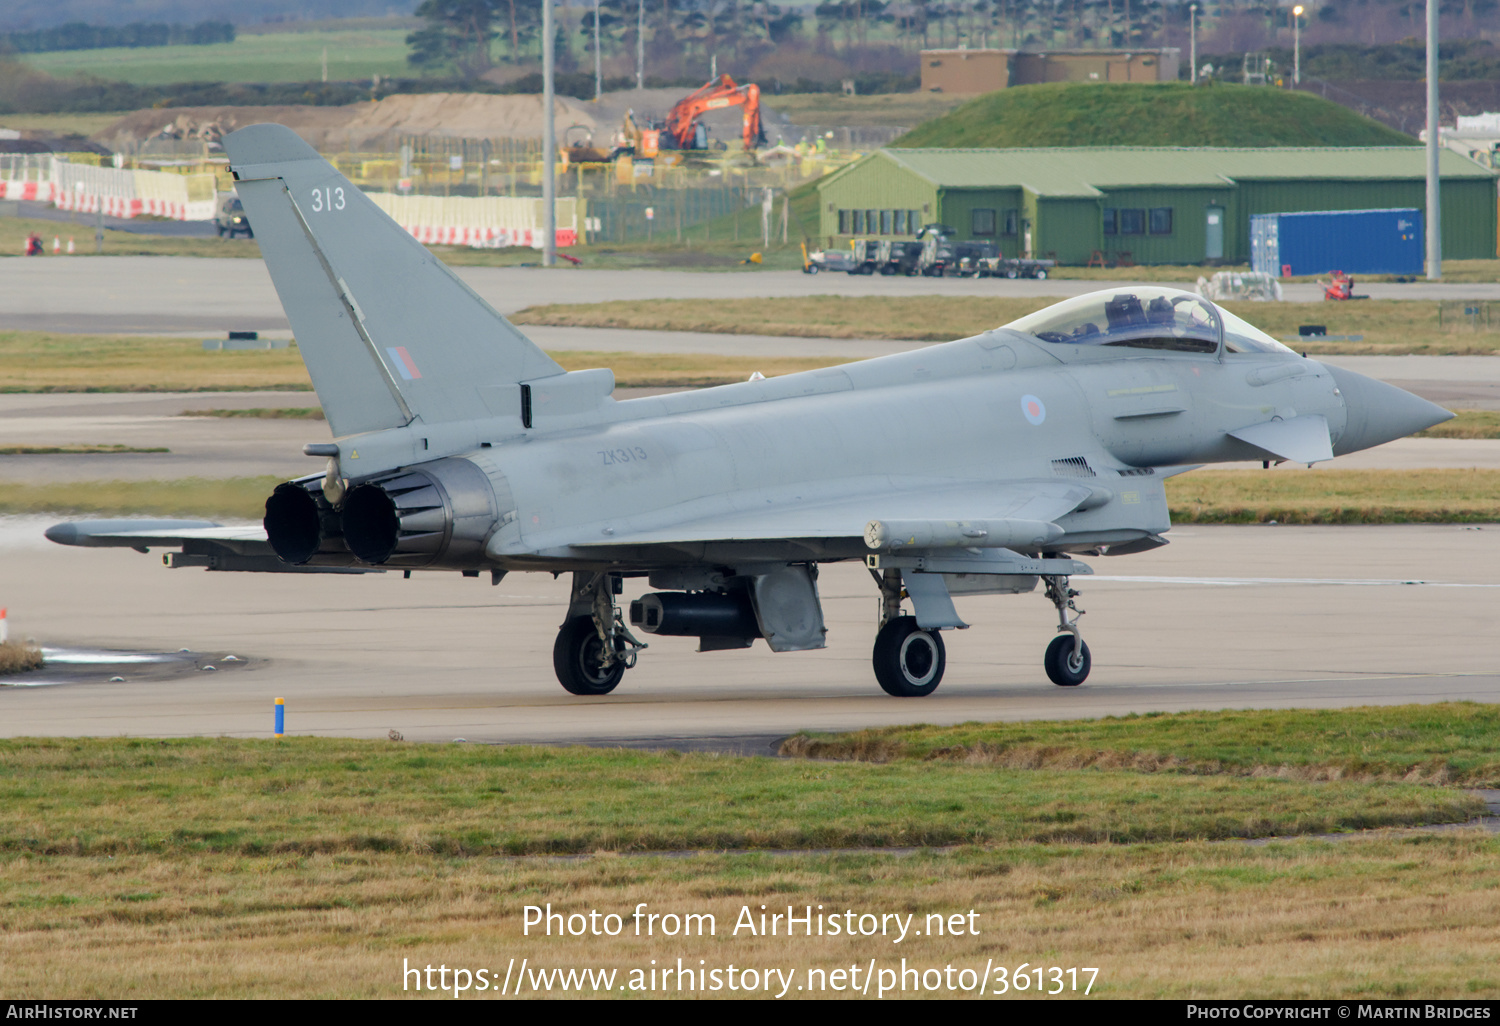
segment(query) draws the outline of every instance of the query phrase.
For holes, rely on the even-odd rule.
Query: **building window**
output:
[[[859,235],[864,233],[865,229],[865,219],[863,210],[857,209],[852,211],[852,215],[851,234]]]
[[[1145,209],[1122,209],[1118,210],[1119,234],[1124,235],[1138,235],[1145,234]]]
[[[908,230],[909,234],[915,235],[921,230],[922,224],[922,220],[919,211],[914,209],[908,211]]]
[[[1104,208],[1103,213],[1103,234],[1107,236],[1118,234],[1118,211],[1114,208]]]
[[[879,211],[871,209],[866,211],[866,225],[864,230],[868,234],[877,234],[879,226]]]
[[[894,234],[903,235],[908,233],[908,211],[904,209],[894,210]]]
[[[976,237],[994,236],[996,232],[996,211],[991,208],[976,208],[971,211],[971,234]]]
[[[1153,235],[1170,235],[1172,232],[1173,208],[1152,208],[1149,212],[1149,233]]]
[[[847,235],[852,233],[852,224],[851,211],[847,209],[840,209],[838,212],[838,234]]]
[[[893,210],[882,210],[880,213],[880,234],[887,235],[892,234]]]
[[[1018,234],[1019,216],[1019,210],[1015,208],[1009,208],[1004,211],[1003,222],[1003,230],[1001,234],[1009,236],[1014,236]]]

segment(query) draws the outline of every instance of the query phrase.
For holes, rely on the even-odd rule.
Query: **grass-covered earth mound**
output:
[[[1228,147],[1416,145],[1412,138],[1332,102],[1310,94],[1264,87],[1230,85],[1054,83],[1017,87],[986,94],[912,130],[891,144],[895,147],[1218,146]]]

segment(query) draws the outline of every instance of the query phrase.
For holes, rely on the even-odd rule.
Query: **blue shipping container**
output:
[[[1251,242],[1252,268],[1278,277],[1316,275],[1338,270],[1351,274],[1422,274],[1424,267],[1424,233],[1422,212],[1415,208],[1256,214],[1251,216]]]

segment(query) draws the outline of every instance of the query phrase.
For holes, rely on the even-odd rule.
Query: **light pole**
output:
[[[1199,7],[1195,2],[1189,5],[1190,17],[1190,84],[1196,84],[1197,71],[1196,50],[1196,15]]]
[[[555,175],[556,150],[554,100],[554,37],[552,19],[552,0],[542,0],[543,26],[543,160],[542,175],[544,220],[542,254],[543,266],[550,267],[556,264],[556,228]]]
[[[1440,200],[1438,162],[1439,153],[1438,80],[1439,11],[1438,0],[1427,0],[1426,13],[1426,109],[1427,148],[1425,229],[1426,245],[1426,277],[1432,281],[1441,278],[1441,259]]]
[[[1300,20],[1304,11],[1304,6],[1298,5],[1292,8],[1294,35],[1294,60],[1293,83],[1295,89],[1300,85]]]

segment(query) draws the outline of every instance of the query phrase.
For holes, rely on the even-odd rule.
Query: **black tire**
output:
[[[892,618],[879,632],[873,649],[873,666],[878,683],[886,693],[895,697],[923,697],[935,691],[942,679],[946,664],[945,648],[940,632],[921,629],[913,616]]]
[[[1044,657],[1044,667],[1049,678],[1058,686],[1071,687],[1079,685],[1088,677],[1091,667],[1091,656],[1086,642],[1081,644],[1077,658],[1075,658],[1075,640],[1073,634],[1063,633],[1054,638],[1047,648]]]
[[[1034,278],[1038,280],[1044,280],[1048,278],[1048,274],[1045,268],[1041,268],[1036,271]]]
[[[600,664],[603,646],[591,616],[578,616],[567,621],[560,630],[554,645],[553,659],[555,673],[563,688],[571,694],[583,696],[608,694],[618,685],[625,671],[624,663],[617,660],[606,672]],[[624,639],[615,638],[617,651],[624,651]]]
[[[1008,279],[1015,280],[1018,276],[1018,270],[1011,268],[1006,270],[1005,277]]]
[[[820,273],[820,268],[816,264],[812,264],[805,268],[806,273],[813,275]]]

